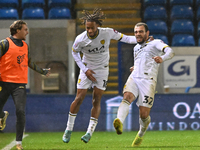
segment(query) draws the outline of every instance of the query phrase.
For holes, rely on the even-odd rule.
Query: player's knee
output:
[[[93,98],[92,102],[93,106],[100,106],[101,100],[101,98],[99,97],[97,98]]]
[[[150,115],[145,114],[141,114],[140,117],[141,119],[145,119]]]
[[[79,95],[77,96],[76,96],[75,100],[72,102],[75,103],[77,105],[81,105],[84,99],[84,96]]]
[[[123,98],[124,99],[130,102],[130,103],[134,101],[135,97],[131,92],[125,92]]]

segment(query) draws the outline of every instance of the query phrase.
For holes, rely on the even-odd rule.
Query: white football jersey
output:
[[[111,28],[100,28],[99,26],[98,31],[98,35],[92,39],[87,35],[87,31],[85,31],[76,37],[75,41],[72,48],[74,52],[82,52],[83,54],[82,61],[85,65],[86,63],[87,68],[94,69],[96,69],[103,66],[108,66],[109,64],[109,57],[110,59],[109,50],[110,40],[112,39],[116,40],[120,40],[122,37],[124,35]]]
[[[134,48],[134,69],[131,74],[133,77],[148,78],[157,81],[157,77],[159,66],[160,64],[155,62],[154,58],[152,57],[164,55],[163,54],[165,53],[163,51],[165,47],[167,47],[169,46],[162,41],[163,40],[156,39],[155,40],[146,42],[142,44],[137,44]]]

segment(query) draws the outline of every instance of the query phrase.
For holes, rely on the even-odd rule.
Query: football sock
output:
[[[129,112],[130,101],[129,103],[127,100],[123,99],[121,103],[120,104],[119,109],[118,107],[117,118],[119,118],[122,123],[123,123],[127,116]]]
[[[70,112],[69,111],[69,115],[67,125],[66,130],[73,131],[73,130],[75,119],[77,115],[78,114],[74,114]]]
[[[91,117],[90,120],[89,125],[87,131],[87,133],[90,133],[91,137],[92,135],[95,130],[97,123],[98,123],[98,119]]]
[[[21,144],[22,146],[22,141],[16,141],[16,145]]]
[[[149,116],[145,119],[143,119],[139,118],[140,129],[138,134],[140,138],[141,137],[145,134],[145,133],[147,129],[149,124],[151,121],[151,117]]]

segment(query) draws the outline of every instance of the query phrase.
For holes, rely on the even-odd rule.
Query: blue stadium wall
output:
[[[151,123],[148,130],[200,130],[200,94],[155,94],[155,100],[154,105],[151,111]],[[26,132],[52,132],[63,131],[65,130],[70,106],[71,103],[74,99],[75,95],[33,95],[29,94],[31,95],[27,95],[26,116]],[[89,122],[90,116],[90,111],[92,106],[91,101],[92,95],[87,95],[81,106],[75,122],[74,131],[86,131]],[[8,110],[10,114],[7,120],[7,125],[3,132],[15,132],[15,123],[16,121],[14,104],[12,98],[10,97],[5,105],[4,110]],[[102,99],[101,106],[101,112],[96,130],[97,131],[107,131],[106,124],[109,122],[106,122],[107,115],[106,102],[109,98],[110,99],[117,96],[115,95],[104,95]],[[139,127],[138,122],[139,113],[138,112],[138,108],[134,103],[132,104],[131,119],[131,130],[138,130]],[[112,120],[108,123],[112,124]]]

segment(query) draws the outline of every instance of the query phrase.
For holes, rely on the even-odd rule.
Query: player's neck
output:
[[[97,29],[97,30],[94,35],[95,36],[90,37],[92,36],[89,36],[88,32],[87,34],[88,38],[90,39],[94,39],[98,36],[99,32],[99,29]]]

